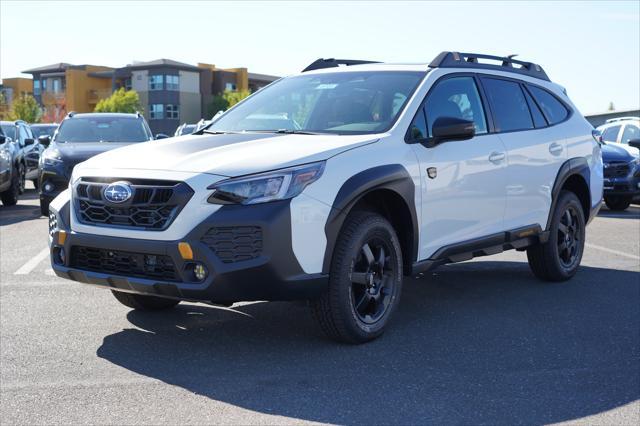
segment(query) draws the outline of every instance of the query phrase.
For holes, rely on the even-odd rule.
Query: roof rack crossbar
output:
[[[379,63],[378,61],[360,60],[342,59],[326,58],[328,59],[320,58],[306,67],[302,72],[305,72],[320,69],[338,67],[341,65],[347,66],[365,64]]]
[[[514,59],[511,57],[505,57],[474,53],[451,52],[445,51],[435,57],[429,65],[432,68],[481,68],[499,70],[517,73],[549,81],[550,79],[542,68],[537,64]],[[479,59],[491,60],[500,62],[500,65],[483,63],[479,62]],[[518,67],[513,66],[518,65]]]

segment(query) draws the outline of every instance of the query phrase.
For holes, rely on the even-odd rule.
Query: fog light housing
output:
[[[195,263],[193,270],[194,277],[195,277],[197,281],[203,281],[207,278],[208,272],[205,266],[201,263]]]
[[[46,192],[50,192],[54,190],[54,185],[52,183],[48,182],[47,181],[43,187]]]
[[[53,250],[53,260],[56,264],[60,265],[64,265],[66,260],[66,254],[64,248],[59,246],[55,246]]]

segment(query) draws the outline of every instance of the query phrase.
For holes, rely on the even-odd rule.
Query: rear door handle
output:
[[[563,149],[562,145],[554,142],[549,147],[549,152],[553,155],[559,155],[563,150]]]
[[[505,153],[501,152],[493,152],[489,157],[489,161],[493,163],[498,163],[502,162],[505,158]]]

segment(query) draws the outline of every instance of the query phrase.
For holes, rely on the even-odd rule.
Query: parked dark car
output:
[[[604,200],[606,205],[612,210],[625,210],[631,203],[635,197],[640,196],[640,158],[633,155],[627,150],[616,144],[608,143],[602,145],[602,153],[604,168]],[[631,140],[628,145],[640,148],[640,140]]]
[[[37,145],[32,132],[29,126],[25,121],[18,120],[16,121],[2,121],[0,122],[4,135],[11,138],[15,142],[18,151],[16,155],[19,165],[19,193],[22,194],[24,192],[26,179],[37,179],[38,160],[35,156],[35,163],[33,160],[35,153],[38,153],[40,148]]]
[[[47,147],[42,154],[40,159],[39,190],[40,205],[42,215],[48,216],[49,203],[61,192],[67,188],[74,166],[98,154],[133,143],[150,141],[154,138],[144,117],[140,114],[106,113],[84,113],[78,114],[70,113],[62,122],[52,138],[45,134],[39,138],[40,143]],[[159,134],[157,138],[164,136]]]

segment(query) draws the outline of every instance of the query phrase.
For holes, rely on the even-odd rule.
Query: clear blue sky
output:
[[[1,0],[0,5],[0,74],[2,78],[18,76],[23,69],[59,62],[121,66],[134,60],[173,59],[189,63],[206,62],[222,67],[244,66],[255,72],[279,75],[295,73],[318,57],[362,58],[392,62],[428,62],[442,50],[470,51],[504,55],[518,52],[521,59],[539,62],[552,78],[567,88],[571,97],[583,113],[598,112],[606,109],[611,100],[618,109],[640,108],[640,2],[536,2],[455,3],[421,2],[217,2],[159,1],[137,2],[38,2]]]

